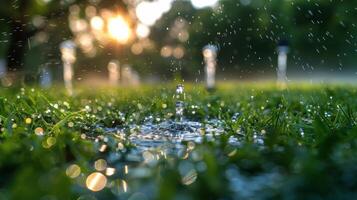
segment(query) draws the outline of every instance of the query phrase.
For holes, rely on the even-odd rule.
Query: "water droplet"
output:
[[[73,164],[69,166],[66,170],[66,175],[71,178],[75,178],[79,176],[81,172],[81,168],[77,165],[75,164]]]
[[[104,144],[102,145],[101,146],[99,149],[100,152],[104,152],[107,148],[107,145]]]
[[[74,123],[72,122],[68,122],[68,127],[72,128],[74,125]]]
[[[128,165],[125,165],[124,168],[124,174],[128,174],[129,170]]]
[[[34,132],[35,132],[36,135],[40,136],[44,135],[44,129],[40,127],[37,127]]]
[[[107,179],[102,173],[98,172],[94,172],[87,177],[86,181],[86,185],[89,190],[96,192],[101,190],[106,186],[107,180]]]
[[[232,117],[232,119],[231,117],[232,122],[237,122],[238,118],[242,115],[239,113],[235,113]]]
[[[177,101],[176,104],[176,119],[180,121],[182,120],[184,111],[184,102],[180,101]]]
[[[118,146],[118,150],[122,150],[126,147],[121,143],[118,143],[117,148]]]
[[[184,86],[182,84],[178,84],[176,88],[176,95],[179,95],[184,93]]]
[[[114,174],[116,170],[115,168],[108,167],[107,169],[106,167],[106,172],[105,172],[107,176],[111,176],[114,175]]]
[[[98,159],[100,160],[95,161],[94,166],[97,171],[103,171],[105,170],[107,166],[107,162],[103,159]]]
[[[26,124],[31,124],[32,123],[32,119],[30,118],[26,118],[25,121]]]
[[[303,129],[301,128],[299,129],[301,137],[304,137],[305,134]]]
[[[16,129],[17,128],[17,124],[15,123],[13,123],[12,126],[13,129]]]

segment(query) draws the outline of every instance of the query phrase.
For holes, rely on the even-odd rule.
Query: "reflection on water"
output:
[[[204,162],[202,162],[202,155],[195,151],[196,145],[208,141],[214,141],[216,137],[225,134],[223,121],[217,120],[211,120],[204,123],[182,119],[181,121],[175,120],[166,120],[156,124],[153,119],[151,117],[141,125],[134,124],[119,128],[105,128],[105,135],[100,137],[105,142],[101,143],[97,138],[99,152],[108,152],[106,160],[100,158],[94,162],[94,168],[98,171],[104,171],[107,176],[113,177],[114,180],[107,185],[116,196],[127,197],[128,189],[132,183],[135,188],[131,192],[142,192],[153,195],[156,189],[148,187],[144,180],[148,179],[152,179],[159,162],[163,160],[166,162],[173,159],[181,159],[186,161],[182,162],[177,166],[181,177],[181,183],[188,186],[194,183],[198,176],[198,172],[206,169]],[[229,137],[229,144],[235,147],[239,145],[238,139],[233,137]],[[126,149],[125,145],[128,141],[134,147],[129,150]],[[197,166],[190,161],[190,159],[200,161]],[[124,178],[127,180],[119,179],[114,179],[118,177]],[[116,151],[112,151],[111,144]],[[118,151],[125,152],[124,154],[118,153]],[[108,169],[107,165],[114,166]],[[129,133],[128,137],[125,133]]]
[[[220,144],[222,137],[229,136],[225,129],[227,125],[223,121],[216,119],[207,120],[203,122],[193,121],[184,118],[180,120],[175,119],[156,122],[154,117],[149,117],[140,125],[134,124],[129,124],[114,128],[103,128],[103,134],[96,137],[87,136],[86,138],[94,140],[97,149],[101,157],[94,160],[92,165],[94,172],[87,177],[86,184],[88,189],[94,191],[109,190],[114,195],[119,198],[127,199],[140,193],[145,194],[147,199],[154,199],[158,192],[155,186],[165,165],[166,166],[171,166],[177,171],[180,176],[180,180],[182,185],[189,187],[199,180],[200,174],[205,173],[208,166],[204,158],[205,150],[204,145],[199,145],[211,143]],[[279,172],[266,172],[249,177],[241,174],[239,169],[233,166],[226,168],[222,168],[221,173],[225,174],[227,180],[230,186],[229,190],[238,198],[250,198],[268,187],[275,184],[281,180]],[[228,141],[226,155],[228,157],[233,157],[238,153],[241,146],[240,137],[245,134],[241,131],[233,136],[227,137]],[[264,142],[265,129],[261,134],[256,132],[251,136],[255,144],[261,146]],[[240,114],[233,115],[232,121],[238,120]],[[74,172],[70,173],[68,172],[68,176],[72,177],[79,176]],[[76,171],[72,166],[72,169],[67,171]]]
[[[211,120],[204,124],[199,122],[192,121],[186,120],[178,121],[168,120],[157,124],[150,121],[143,124],[139,128],[135,125],[126,128],[132,130],[132,131],[128,139],[135,147],[131,153],[133,155],[140,155],[144,152],[148,150],[160,150],[168,154],[176,154],[182,149],[187,147],[184,144],[188,142],[201,143],[205,140],[209,141],[213,141],[215,136],[218,136],[224,133],[223,123],[218,120]],[[107,133],[114,132],[126,132],[125,128],[122,129],[107,129]],[[229,141],[232,144],[237,145],[238,142],[237,138],[231,137]]]

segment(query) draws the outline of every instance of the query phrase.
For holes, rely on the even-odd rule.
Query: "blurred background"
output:
[[[204,61],[202,49],[209,44],[217,48],[217,79],[222,80],[265,80],[276,79],[278,60],[277,44],[282,43],[289,46],[287,55],[287,76],[289,81],[299,80],[316,81],[332,81],[355,82],[357,74],[357,1],[328,0],[170,0],[18,0],[1,0],[0,13],[0,76],[3,86],[12,86],[18,78],[23,78],[25,83],[33,83],[48,86],[56,82],[61,83],[66,75],[66,64],[71,67],[67,75],[73,77],[73,81],[79,83],[97,85],[119,82],[123,84],[133,84],[168,81],[181,79],[198,82],[204,79]]]

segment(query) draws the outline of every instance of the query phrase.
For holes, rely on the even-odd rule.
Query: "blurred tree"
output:
[[[0,22],[2,26],[7,27],[9,31],[6,57],[8,69],[10,71],[21,71],[24,66],[24,60],[29,42],[30,38],[40,31],[45,29],[48,26],[47,21],[52,18],[65,17],[68,8],[71,4],[80,2],[80,0],[75,1],[72,3],[66,3],[63,1],[48,1],[26,0],[17,1],[3,0],[2,5],[0,8],[0,16],[3,20]],[[40,17],[35,21],[35,17]]]
[[[328,1],[314,0],[308,1],[304,0],[290,1],[278,0],[274,1],[252,0],[242,0],[240,1],[220,1],[219,5],[213,8],[208,8],[195,11],[190,19],[190,39],[187,44],[188,54],[198,58],[202,57],[201,48],[208,43],[214,43],[220,47],[219,62],[222,67],[233,69],[239,69],[247,73],[256,72],[260,69],[264,71],[268,70],[273,71],[276,65],[276,45],[280,39],[288,39],[291,44],[291,50],[290,65],[301,67],[305,66],[327,68],[350,67],[356,64],[357,29],[354,19],[357,17],[356,7],[357,1],[342,1],[334,0]]]
[[[196,9],[191,5],[190,1],[174,1],[171,11],[167,13],[155,24],[151,28],[151,33],[148,40],[135,41],[142,49],[140,54],[135,54],[128,45],[121,49],[120,62],[132,64],[139,72],[170,79],[172,74],[179,73],[184,76],[197,77],[202,66],[202,47],[209,43],[216,44],[220,49],[218,58],[220,69],[238,71],[247,74],[270,71],[274,73],[276,64],[276,45],[280,39],[289,39],[291,46],[291,52],[289,58],[289,66],[306,68],[321,67],[345,67],[352,66],[356,63],[357,45],[357,27],[355,23],[357,1],[350,1],[332,0],[328,1],[320,0],[297,0],[293,1],[279,0],[270,1],[266,0],[243,0],[231,1],[221,0],[218,5],[212,8]],[[79,4],[83,9],[88,5],[94,5],[97,9],[106,8],[112,10],[118,7],[127,10],[126,3],[135,1],[123,0],[74,0],[70,1],[36,0],[19,1],[1,0],[0,13],[0,31],[4,34],[0,34],[0,54],[5,52],[8,66],[10,71],[21,71],[30,66],[38,67],[42,64],[53,63],[59,65],[59,58],[58,45],[61,41],[72,38],[67,18],[69,7],[74,4]],[[107,72],[103,70],[110,59],[117,58],[112,46],[100,46],[95,57],[89,58],[80,52],[76,63],[84,67],[78,70],[87,71],[91,70]],[[42,45],[37,46],[31,45],[31,39],[42,32],[46,33],[50,39]],[[164,47],[169,47],[171,52],[169,56],[162,54]],[[184,39],[179,36],[188,31],[188,38]],[[135,7],[129,13],[135,15]],[[179,55],[182,48],[184,52],[183,57]],[[179,56],[172,55],[175,49]],[[45,60],[39,60],[39,55],[43,56]],[[177,33],[177,25],[180,29]],[[149,48],[143,48],[146,44]],[[29,65],[30,62],[38,61]]]
[[[71,34],[69,30],[67,19],[69,7],[75,4],[82,5],[95,4],[99,7],[107,7],[116,8],[117,6],[125,9],[123,1],[112,0],[100,1],[75,0],[69,1],[27,0],[12,1],[11,0],[2,0],[0,8],[0,24],[1,30],[7,30],[2,33],[8,33],[1,36],[6,38],[6,43],[1,44],[0,52],[5,51],[8,69],[11,72],[23,72],[25,65],[25,59],[31,48],[30,42],[31,38],[42,32],[51,32],[51,36],[56,37],[56,34],[61,33],[65,33],[61,35],[62,39],[70,38]],[[42,47],[42,49],[47,49],[52,48],[51,51],[55,51],[53,47]],[[54,53],[48,52],[49,56]],[[59,51],[56,47],[55,53]]]

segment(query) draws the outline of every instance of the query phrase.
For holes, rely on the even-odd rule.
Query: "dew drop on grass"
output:
[[[301,128],[299,129],[301,137],[304,137],[305,134],[303,129]]]
[[[31,124],[32,123],[32,119],[30,118],[26,118],[25,121],[26,124]]]
[[[325,117],[330,118],[332,116],[331,113],[327,112],[324,112]]]
[[[72,128],[74,125],[74,123],[72,122],[68,122],[68,127]]]
[[[37,127],[34,132],[35,132],[35,134],[39,136],[43,136],[44,134],[44,129],[40,127]]]
[[[17,124],[15,123],[13,123],[12,126],[13,129],[16,129],[17,128]]]
[[[91,112],[91,110],[90,106],[86,105],[85,108],[86,113],[87,112]]]
[[[236,113],[234,113],[231,119],[233,123],[234,121],[234,123],[237,122],[238,118],[242,115],[238,112]]]
[[[81,134],[81,139],[84,139],[82,140],[86,139],[86,134],[82,133],[84,134]]]
[[[264,141],[262,137],[263,136],[258,135],[255,131],[253,137],[254,143],[261,145],[265,144],[264,143]]]

